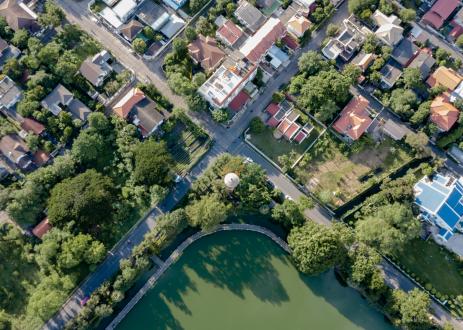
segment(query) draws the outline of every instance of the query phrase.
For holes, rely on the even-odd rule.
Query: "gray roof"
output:
[[[79,119],[83,121],[86,121],[91,111],[88,107],[79,100],[77,99],[73,99],[71,103],[69,104],[68,109],[71,114],[75,119]]]
[[[156,3],[152,0],[145,0],[142,5],[138,8],[136,16],[137,16],[139,20],[146,24],[150,26],[155,30],[159,30],[167,21],[169,17],[169,15],[165,9]]]
[[[389,63],[388,63],[380,70],[380,74],[383,75],[381,79],[389,84],[389,86],[393,86],[401,76],[402,75],[402,71]]]
[[[26,169],[32,164],[31,159],[29,156],[29,150],[27,146],[23,140],[16,134],[10,134],[3,137],[0,141],[0,152],[12,162],[22,169]]]
[[[19,101],[19,99],[21,96],[21,91],[11,79],[7,76],[6,76],[1,80],[0,81],[0,106],[7,107],[5,108],[10,108]]]
[[[134,119],[134,123],[139,127],[141,131],[143,136],[145,137],[151,134],[155,128],[159,126],[164,120],[164,115],[156,109],[156,105],[153,101],[148,98],[146,98],[139,102],[132,108],[131,115]]]
[[[406,66],[412,58],[416,55],[419,50],[419,48],[409,39],[403,39],[395,48],[392,53],[392,57],[399,63],[403,66]]]
[[[61,111],[63,106],[67,106],[72,101],[74,97],[72,93],[66,88],[60,84],[55,87],[55,88],[51,93],[42,100],[41,105],[45,108],[50,111],[55,115],[58,115]]]
[[[253,5],[246,1],[241,1],[240,4],[234,13],[237,19],[249,29],[253,32],[257,31],[260,27],[266,20],[265,16]]]
[[[91,58],[87,58],[81,65],[78,71],[93,85],[98,87],[102,85],[104,79],[112,70],[112,69],[107,62],[110,57],[109,53],[105,50],[95,55]]]
[[[134,19],[132,19],[132,20],[125,24],[120,28],[120,32],[130,41],[132,41],[139,32],[143,29],[143,25],[138,21]]]
[[[432,55],[427,52],[422,50],[413,60],[409,65],[408,67],[413,68],[417,68],[420,70],[422,79],[426,79],[429,75],[431,72],[432,67],[434,66],[436,62]]]

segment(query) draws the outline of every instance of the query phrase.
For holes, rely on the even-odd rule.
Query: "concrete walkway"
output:
[[[221,231],[250,231],[259,233],[268,237],[281,247],[285,252],[290,253],[290,249],[286,242],[273,233],[273,232],[266,228],[259,226],[247,224],[227,224],[223,225],[220,225],[211,231],[207,232],[198,232],[188,238],[177,247],[168,258],[139,291],[105,329],[110,330],[117,328],[116,327],[145,294],[153,287],[156,282],[164,273],[167,269],[179,259],[185,250],[187,248],[192,244],[203,237],[208,236]]]

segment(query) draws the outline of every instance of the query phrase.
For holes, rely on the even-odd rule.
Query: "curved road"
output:
[[[153,287],[156,282],[172,264],[176,262],[183,253],[185,249],[198,240],[206,236],[222,231],[250,231],[262,234],[270,238],[284,250],[289,254],[291,252],[289,247],[286,242],[269,230],[269,229],[259,226],[247,224],[226,224],[224,225],[220,225],[209,232],[198,232],[188,238],[177,247],[160,267],[148,280],[145,284],[130,301],[113,320],[106,328],[106,330],[110,330],[114,329],[147,292]]]

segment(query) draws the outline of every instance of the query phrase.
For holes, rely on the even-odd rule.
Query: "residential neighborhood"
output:
[[[0,329],[256,329],[463,329],[463,2],[456,0],[85,0],[0,0],[0,284]]]

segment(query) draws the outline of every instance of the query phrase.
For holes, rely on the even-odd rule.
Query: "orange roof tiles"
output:
[[[37,237],[40,239],[42,239],[42,238],[52,227],[48,220],[48,218],[45,218],[38,224],[33,228],[32,233]]]
[[[460,111],[449,102],[448,95],[444,94],[445,95],[440,95],[435,98],[432,102],[430,108],[431,115],[430,117],[431,121],[437,125],[440,129],[444,131],[448,131],[455,123],[458,120]]]
[[[428,85],[432,87],[439,85],[446,87],[448,90],[453,91],[460,83],[463,79],[463,77],[452,69],[442,66],[437,69],[434,72],[427,80]]]
[[[333,128],[338,132],[345,135],[349,136],[353,140],[357,140],[365,132],[372,122],[372,120],[369,116],[367,109],[369,105],[369,101],[362,96],[358,96],[351,99],[351,100],[342,111],[338,120],[334,123]]]
[[[136,104],[145,98],[145,96],[143,92],[138,88],[132,88],[128,93],[113,106],[113,111],[119,116],[125,119]]]
[[[216,33],[220,38],[224,40],[231,46],[233,46],[239,39],[243,34],[243,31],[234,23],[230,20],[226,20],[224,24],[218,29]]]

